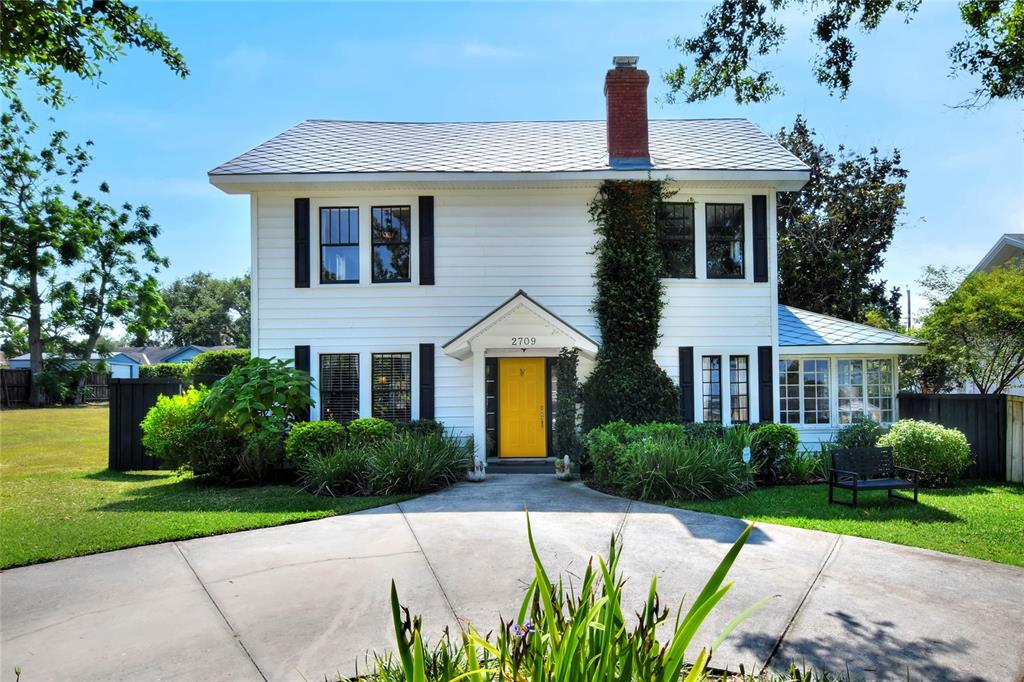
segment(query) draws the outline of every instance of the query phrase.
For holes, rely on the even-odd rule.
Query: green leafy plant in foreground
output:
[[[631,626],[623,608],[625,580],[617,571],[622,549],[612,537],[608,557],[590,561],[577,592],[565,586],[561,577],[554,583],[540,560],[527,514],[529,546],[534,559],[535,575],[525,594],[514,623],[502,620],[495,636],[485,635],[468,625],[457,645],[447,637],[432,648],[423,642],[422,621],[400,605],[394,581],[391,590],[391,605],[397,644],[397,661],[391,656],[376,656],[373,672],[365,680],[403,679],[407,682],[450,681],[494,682],[545,681],[573,682],[580,680],[687,682],[705,679],[712,651],[745,619],[772,598],[763,598],[731,620],[709,647],[702,648],[690,664],[684,656],[698,630],[734,583],[724,581],[754,526],[748,524],[685,614],[680,608],[668,642],[659,641],[656,630],[668,620],[669,610],[661,605],[653,577],[645,604]]]

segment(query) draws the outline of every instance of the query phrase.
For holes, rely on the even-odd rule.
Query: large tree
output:
[[[1002,393],[1010,387],[1024,382],[1024,264],[1018,262],[988,271],[974,272],[955,288],[946,299],[934,305],[922,320],[921,335],[929,341],[927,359],[946,368],[949,374],[971,384],[980,393]],[[932,275],[945,271],[933,269]]]
[[[888,16],[891,22],[902,18],[907,24],[920,5],[920,0],[721,0],[706,16],[701,34],[674,38],[675,47],[693,59],[692,67],[681,64],[664,76],[670,88],[670,98],[681,97],[691,103],[731,92],[737,103],[761,102],[784,92],[771,72],[762,68],[760,61],[779,50],[786,40],[786,28],[778,16],[783,12],[815,13],[810,37],[819,47],[812,66],[816,80],[831,91],[845,97],[851,86],[853,68],[858,55],[851,36],[855,30],[873,32]],[[964,37],[948,50],[953,72],[969,74],[978,81],[970,97],[961,104],[976,107],[994,99],[1020,99],[1024,94],[1024,0],[960,0],[960,12],[966,29]]]
[[[66,100],[62,79],[66,73],[87,81],[100,82],[103,63],[117,61],[131,46],[158,54],[172,71],[184,79],[189,73],[183,57],[147,15],[139,13],[138,8],[117,0],[14,0],[0,3],[0,94],[10,100],[17,100],[18,80],[25,78],[37,87],[42,100],[54,107],[64,106]]]
[[[198,272],[175,281],[163,288],[161,293],[170,310],[167,326],[162,339],[172,345],[214,345],[231,344],[243,347],[248,346],[250,328],[250,279],[248,275],[223,279],[217,278],[206,272]]]
[[[779,298],[782,303],[859,322],[868,320],[871,312],[894,324],[900,320],[899,290],[887,288],[886,282],[875,277],[884,263],[884,253],[890,244],[903,211],[906,171],[902,166],[898,149],[886,157],[873,147],[867,155],[857,154],[840,145],[834,153],[816,140],[814,132],[799,115],[792,128],[781,130],[777,137],[780,143],[811,167],[810,179],[801,191],[777,194],[779,278]]]

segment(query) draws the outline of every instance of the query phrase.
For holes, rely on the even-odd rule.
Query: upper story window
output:
[[[320,211],[320,223],[321,283],[359,283],[359,229],[358,208],[350,207],[322,207]]]
[[[661,205],[658,216],[659,240],[663,261],[662,278],[695,278],[695,255],[694,236],[695,232],[694,203],[665,202]]]
[[[372,278],[373,283],[386,282],[410,282],[411,262],[411,208],[407,206],[386,206],[371,208]]]
[[[706,235],[707,275],[709,279],[715,278],[728,279],[732,278],[741,279],[745,277],[744,264],[744,208],[742,204],[710,204],[706,204]]]
[[[348,422],[359,418],[359,354],[320,354],[320,371],[319,378],[321,419]]]
[[[372,358],[372,370],[373,382],[371,394],[372,400],[372,416],[391,421],[406,421],[411,420],[412,395],[411,388],[412,384],[411,353],[373,353]]]
[[[886,423],[893,421],[894,383],[892,359],[842,359],[837,362],[838,378],[838,393],[839,423],[844,425],[853,423],[862,419],[870,419],[877,422]]]

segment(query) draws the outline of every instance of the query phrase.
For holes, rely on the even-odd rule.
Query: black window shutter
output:
[[[759,346],[758,351],[758,376],[759,398],[759,422],[765,423],[774,422],[773,409],[774,402],[773,379],[773,355],[771,346]]]
[[[678,347],[679,361],[680,410],[681,421],[685,423],[694,421],[694,396],[693,347]]]
[[[435,419],[435,345],[430,343],[421,343],[419,347],[419,415],[421,419]]]
[[[310,346],[306,345],[296,345],[294,348],[294,365],[296,369],[309,373],[311,364]],[[308,421],[310,416],[309,408],[304,408],[302,412],[296,415],[297,421]]]
[[[768,282],[768,240],[767,217],[767,195],[752,195],[752,212],[754,259],[754,282]]]
[[[294,198],[294,230],[295,264],[294,271],[296,288],[308,288],[310,284],[310,200],[306,198]]]
[[[434,266],[434,196],[419,196],[419,285],[435,285]]]

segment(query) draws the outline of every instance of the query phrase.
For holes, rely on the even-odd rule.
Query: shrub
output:
[[[188,380],[191,376],[191,364],[187,362],[183,363],[160,363],[153,365],[141,365],[139,368],[139,376],[142,378],[175,378],[183,380]]]
[[[725,429],[688,429],[689,425],[666,423],[631,425],[622,420],[589,431],[584,438],[595,481],[599,486],[614,489],[628,496],[646,500],[685,499],[712,499],[742,492],[750,487],[750,471],[739,456],[748,439],[747,428],[736,428],[727,438]],[[707,435],[721,433],[722,437]]]
[[[701,439],[706,438],[724,438],[726,430],[724,425],[717,422],[691,422],[682,425],[685,432],[688,437]]]
[[[283,463],[285,436],[283,432],[266,430],[255,432],[249,436],[239,454],[237,471],[239,479],[258,484],[266,482],[274,471],[280,469]]]
[[[185,428],[182,437],[187,444],[185,451],[192,470],[196,475],[209,477],[222,483],[231,484],[237,482],[241,476],[239,462],[242,456],[245,442],[237,430],[223,420],[213,418],[201,404],[193,421]]]
[[[323,420],[312,422],[300,422],[293,424],[288,434],[285,444],[285,455],[290,462],[297,465],[314,456],[325,456],[346,444],[346,430],[343,424],[329,420]]]
[[[608,422],[622,419],[631,423],[667,422],[678,418],[679,404],[679,390],[665,372],[653,360],[600,359],[582,388],[583,404],[583,430],[587,431]]]
[[[332,451],[325,453],[317,452],[302,460],[298,466],[301,484],[308,490],[316,494],[340,495],[361,493],[365,491],[368,455],[364,447],[337,447]]]
[[[174,469],[190,465],[191,444],[188,440],[189,436],[188,428],[197,421],[202,401],[209,394],[209,389],[198,389],[193,387],[178,395],[159,395],[155,404],[147,413],[140,425],[143,433],[142,445],[151,456],[159,458],[164,466]]]
[[[664,642],[659,640],[669,616],[657,593],[653,577],[644,603],[633,618],[633,603],[626,604],[627,579],[617,572],[622,551],[613,536],[606,560],[589,561],[580,580],[549,575],[542,563],[527,516],[528,543],[533,558],[535,576],[526,590],[515,620],[502,619],[497,629],[467,627],[461,641],[444,638],[434,649],[423,641],[423,621],[401,606],[396,586],[391,584],[391,608],[398,656],[376,655],[369,679],[375,682],[394,680],[429,682],[467,679],[476,682],[499,680],[704,680],[713,677],[707,670],[711,654],[735,627],[770,600],[771,596],[760,600],[729,621],[710,648],[700,649],[694,660],[687,662],[685,656],[698,632],[706,632],[705,622],[734,584],[724,580],[752,530],[750,525],[741,533],[686,612],[680,611]],[[811,675],[791,678],[812,681]]]
[[[254,357],[245,365],[236,367],[225,377],[215,384],[204,401],[204,405],[215,419],[229,419],[244,436],[260,430],[282,431],[289,421],[295,421],[297,415],[313,404],[310,395],[310,377],[306,372],[293,368],[288,360],[269,359]]]
[[[348,424],[349,441],[355,445],[367,445],[385,440],[395,435],[395,424],[386,420],[373,417],[354,420]]]
[[[874,447],[881,436],[885,434],[885,430],[879,423],[869,419],[862,419],[842,428],[836,433],[835,440],[837,446],[843,448]]]
[[[199,354],[188,363],[191,376],[196,382],[210,384],[227,375],[235,368],[245,366],[250,360],[250,349],[229,349],[227,350],[209,351]]]
[[[473,455],[472,445],[456,437],[435,433],[422,436],[408,434],[377,440],[367,444],[367,493],[375,495],[418,493],[449,485],[460,479],[469,468]]]
[[[781,463],[784,458],[791,458],[797,454],[797,448],[799,444],[799,434],[794,427],[784,424],[766,423],[758,426],[751,439],[752,462],[758,470],[759,478],[770,481],[778,479],[781,475]]]
[[[437,433],[439,434],[444,432],[444,428],[441,423],[431,419],[418,419],[409,421],[395,422],[395,432],[399,435],[409,433],[415,435],[427,435]]]
[[[927,485],[940,486],[959,477],[971,462],[969,443],[963,433],[955,429],[947,428],[929,422],[908,419],[895,422],[886,434],[879,438],[878,445],[893,448],[895,464],[923,471],[922,482]]]
[[[830,464],[821,452],[805,450],[801,452],[794,451],[786,452],[779,461],[778,469],[781,479],[796,482],[809,482],[826,478]]]

